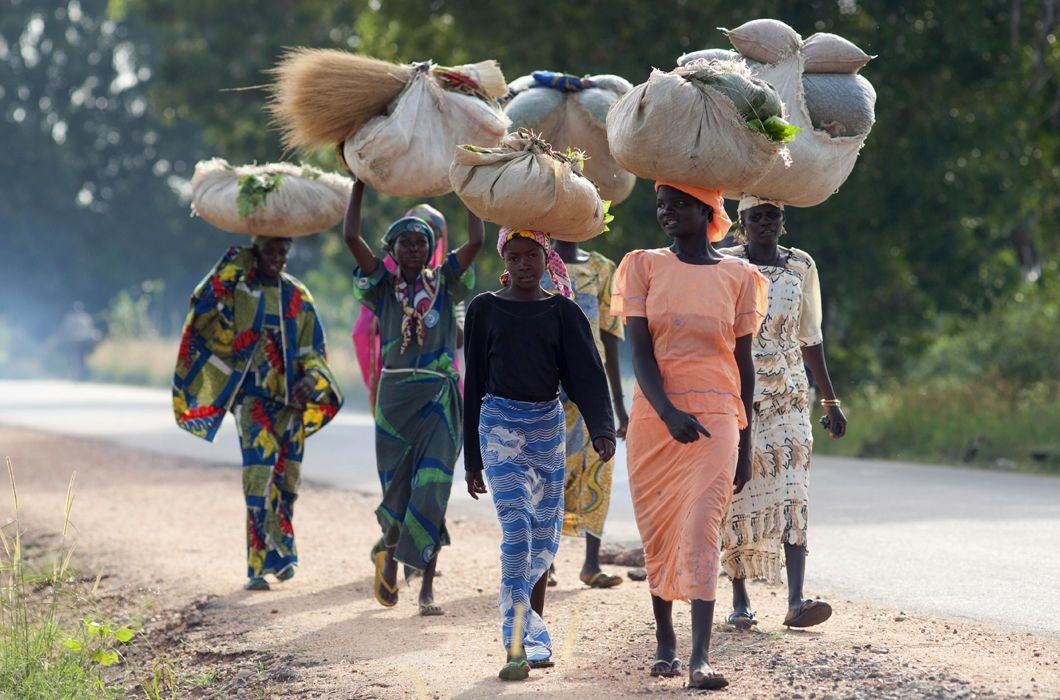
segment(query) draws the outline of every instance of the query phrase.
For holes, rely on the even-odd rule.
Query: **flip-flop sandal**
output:
[[[530,674],[530,666],[528,662],[525,658],[521,658],[508,661],[498,674],[499,679],[506,681],[515,681],[524,680],[528,678]]]
[[[445,614],[444,608],[432,602],[429,603],[419,602],[419,616],[440,616]]]
[[[537,660],[532,659],[528,661],[528,664],[531,669],[536,669],[553,668],[556,664],[549,658]]]
[[[687,687],[691,689],[704,690],[718,690],[726,687],[730,684],[725,677],[715,672],[708,665],[705,671],[700,669],[695,670],[691,673]]]
[[[289,580],[294,577],[295,573],[295,568],[293,564],[290,564],[285,567],[279,572],[275,574],[277,581],[284,582]]]
[[[753,612],[749,611],[733,611],[726,619],[727,624],[732,626],[739,631],[750,631],[752,627],[758,624]]]
[[[814,626],[822,623],[829,619],[832,613],[832,608],[827,602],[816,600],[805,600],[793,615],[790,609],[782,624],[787,627],[794,628],[804,628]]]
[[[680,660],[676,658],[670,661],[659,659],[655,660],[650,671],[650,676],[655,677],[678,677],[683,671],[682,664]]]
[[[248,591],[265,591],[270,590],[270,585],[263,577],[251,577],[244,586],[244,589]]]
[[[376,553],[375,558],[374,594],[377,601],[384,607],[392,607],[397,606],[399,585],[396,581],[392,586],[385,581],[383,571],[385,564],[386,550]],[[381,592],[381,590],[394,596],[393,600],[387,600]]]
[[[580,580],[586,585],[592,588],[612,588],[622,584],[623,580],[620,576],[612,575],[600,571],[588,577],[580,575]]]

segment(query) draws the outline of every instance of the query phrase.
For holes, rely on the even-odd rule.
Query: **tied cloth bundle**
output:
[[[433,269],[427,267],[421,271],[414,284],[410,285],[399,270],[395,273],[397,278],[394,288],[395,296],[401,306],[403,315],[401,325],[402,343],[400,351],[403,355],[415,334],[418,347],[422,347],[425,339],[426,328],[425,319],[432,310],[437,299],[440,285]],[[422,219],[412,216],[406,216],[393,223],[386,232],[383,242],[385,249],[391,257],[395,257],[394,247],[399,236],[410,233],[425,236],[428,250],[433,249],[435,239],[434,232],[430,225]]]
[[[502,227],[499,233],[497,249],[499,254],[503,259],[503,251],[508,242],[517,237],[526,238],[533,241],[542,247],[546,254],[546,265],[549,276],[556,289],[564,296],[568,298],[574,298],[573,287],[565,264],[560,256],[552,249],[551,238],[548,233],[524,229],[513,229],[509,227]],[[505,288],[511,284],[511,278],[509,273],[505,272],[498,279]]]
[[[724,239],[732,223],[724,208],[724,201],[720,190],[706,188],[690,185],[663,181],[658,181],[655,185],[656,192],[661,187],[666,186],[680,191],[711,207],[714,215],[708,225],[707,231],[708,239],[712,244]]]

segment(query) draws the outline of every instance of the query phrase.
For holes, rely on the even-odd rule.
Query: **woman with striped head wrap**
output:
[[[380,335],[380,377],[375,406],[377,464],[383,495],[376,513],[383,534],[382,543],[371,553],[376,566],[375,597],[385,607],[396,605],[398,596],[397,565],[403,563],[409,576],[414,569],[424,572],[419,599],[420,615],[439,615],[444,611],[434,603],[433,582],[439,548],[450,543],[445,521],[454,465],[459,451],[462,410],[455,360],[457,338],[456,305],[468,291],[464,275],[483,243],[482,221],[468,212],[468,242],[446,255],[436,266],[429,263],[436,244],[436,230],[422,218],[407,215],[391,224],[383,239],[383,247],[394,265],[391,271],[361,237],[361,203],[365,186],[359,180],[353,188],[344,226],[345,240],[358,265],[354,271],[356,298],[373,313]]]
[[[615,453],[615,433],[606,377],[587,318],[575,302],[564,262],[552,249],[547,232],[501,228],[497,248],[505,264],[501,290],[479,295],[469,305],[465,332],[467,371],[465,381],[464,455],[468,493],[476,499],[490,488],[502,530],[500,608],[502,619],[502,638],[509,657],[499,676],[506,680],[524,680],[532,667],[551,666],[552,643],[542,618],[548,569],[557,551],[563,522],[565,470],[564,445],[564,413],[559,398],[560,382],[585,417],[594,448],[605,461]],[[559,294],[546,292],[539,283],[547,272]]]

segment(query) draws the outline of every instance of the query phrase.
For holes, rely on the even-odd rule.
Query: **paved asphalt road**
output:
[[[958,616],[1060,637],[1060,478],[886,462],[817,457],[813,466],[811,548],[807,587],[812,592],[851,597],[919,612]],[[229,419],[212,445],[175,428],[167,391],[94,384],[35,381],[0,381],[0,423],[104,440],[136,448],[199,459],[230,467],[239,465],[238,441]],[[304,475],[315,482],[372,493],[377,491],[371,416],[346,408],[329,427],[308,441]],[[620,445],[606,539],[619,543],[638,540],[626,478],[624,447]],[[468,517],[493,517],[489,504],[473,501],[455,484],[450,512]]]

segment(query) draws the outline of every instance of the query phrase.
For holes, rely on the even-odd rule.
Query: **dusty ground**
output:
[[[576,580],[581,543],[566,539],[559,554],[560,586],[550,590],[546,614],[556,645],[556,669],[534,672],[529,682],[505,684],[494,678],[503,661],[496,601],[498,527],[489,519],[491,504],[482,502],[483,520],[451,522],[454,546],[443,551],[435,594],[448,611],[443,618],[419,618],[415,604],[416,580],[395,609],[380,608],[371,595],[372,569],[367,554],[377,534],[371,496],[314,487],[303,488],[295,520],[302,564],[295,579],[264,593],[243,592],[243,515],[238,467],[220,468],[91,442],[0,428],[0,455],[14,460],[24,529],[30,542],[46,548],[60,529],[67,481],[77,471],[73,517],[78,545],[73,564],[87,580],[103,575],[94,597],[101,611],[116,623],[142,620],[145,639],[128,650],[129,667],[112,678],[135,694],[136,683],[160,668],[173,672],[178,697],[366,698],[621,697],[644,695],[692,695],[679,679],[652,679],[646,674],[654,646],[647,585],[630,581],[613,590],[589,590]],[[1007,631],[967,621],[913,615],[843,599],[831,599],[837,614],[816,631],[786,631],[779,624],[785,608],[783,589],[756,584],[751,592],[762,623],[754,633],[738,634],[717,625],[712,660],[733,684],[718,696],[736,698],[1060,698],[1060,640]],[[676,605],[679,639],[686,656],[689,639],[687,606]],[[235,446],[217,445],[218,459],[234,459]],[[0,498],[0,522],[8,522],[12,502]],[[923,581],[901,581],[902,586],[928,585]],[[724,580],[718,594],[729,595]]]

